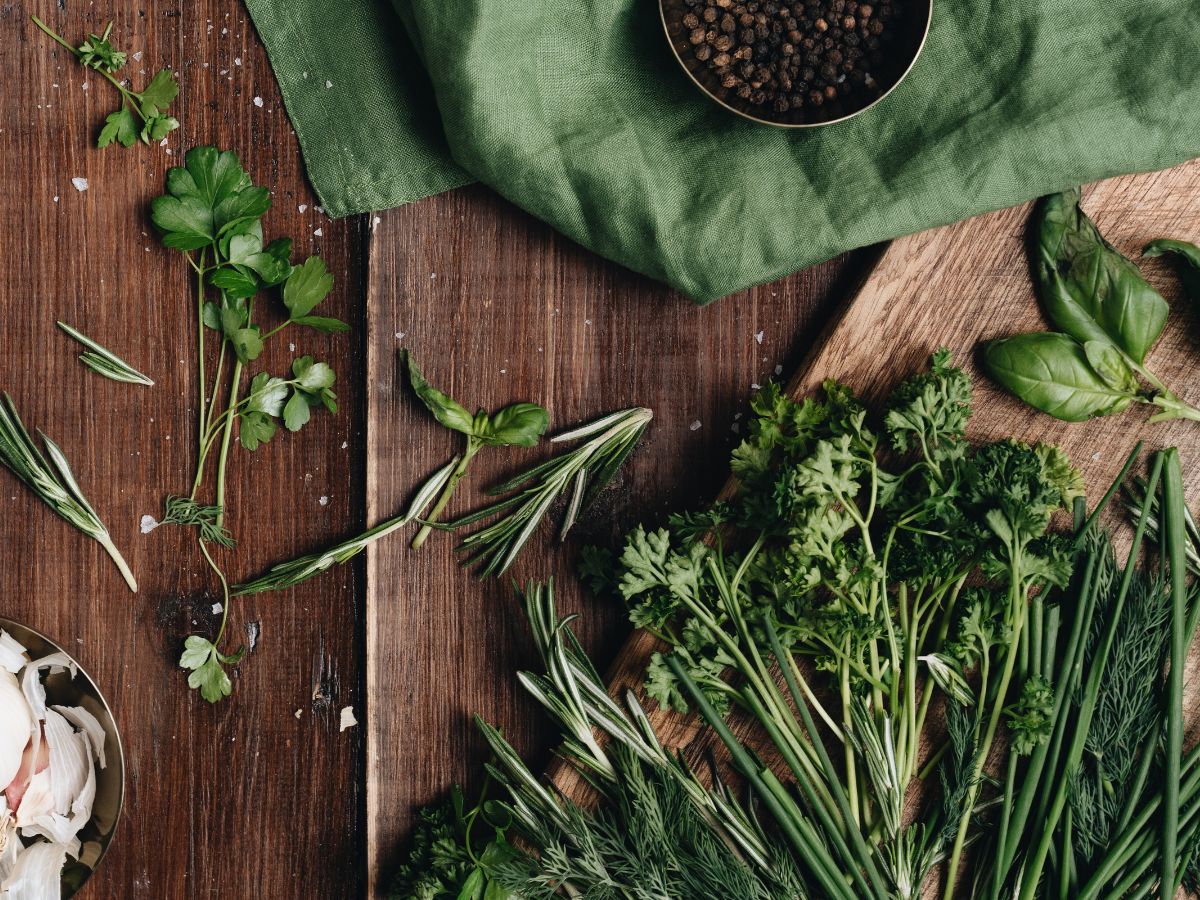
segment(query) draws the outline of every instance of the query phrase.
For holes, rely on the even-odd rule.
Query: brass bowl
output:
[[[821,107],[817,112],[809,109],[779,113],[762,105],[755,105],[722,86],[714,70],[693,57],[688,39],[688,30],[682,23],[683,16],[694,9],[681,0],[659,0],[660,15],[667,40],[677,61],[694,84],[710,99],[736,115],[758,123],[787,128],[808,128],[832,124],[850,119],[884,100],[905,78],[913,68],[926,43],[932,19],[932,0],[904,0],[907,8],[901,31],[887,51],[888,57],[882,70],[874,74],[881,89],[878,95],[834,108]]]
[[[116,829],[124,801],[125,767],[121,738],[110,708],[95,683],[80,666],[74,678],[66,671],[46,676],[43,680],[49,705],[82,706],[95,717],[105,732],[106,768],[96,770],[96,793],[91,820],[78,835],[82,845],[79,860],[68,859],[62,875],[62,899],[73,897],[93,873],[106,853]],[[37,631],[0,616],[0,630],[6,631],[27,649],[33,660],[62,651],[74,661],[73,655]]]

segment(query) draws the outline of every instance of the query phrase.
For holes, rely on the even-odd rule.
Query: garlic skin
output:
[[[14,674],[4,669],[0,669],[0,791],[6,789],[16,776],[21,766],[23,753],[30,741],[33,730],[33,715]]]
[[[48,707],[43,676],[62,671],[78,674],[73,660],[59,652],[31,662],[25,649],[8,634],[0,630],[0,900],[61,900],[62,870],[68,858],[78,858],[81,851],[80,833],[91,820],[96,792],[96,766],[105,767],[103,727],[90,712],[80,707]]]

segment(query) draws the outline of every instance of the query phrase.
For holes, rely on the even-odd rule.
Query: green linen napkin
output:
[[[699,94],[675,62],[663,36],[655,0],[395,0],[403,28],[381,0],[246,0],[270,54],[312,178],[325,209],[337,214],[393,206],[476,178],[594,252],[670,284],[702,302],[784,275],[844,251],[1006,206],[1097,178],[1169,166],[1200,154],[1200,3],[1152,0],[935,0],[934,23],[925,51],[906,81],[884,101],[851,121],[816,129],[783,130],[739,120]]]

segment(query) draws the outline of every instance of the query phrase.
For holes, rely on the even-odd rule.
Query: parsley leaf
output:
[[[306,316],[331,292],[334,279],[327,271],[322,258],[314,256],[292,270],[284,286],[283,301],[293,319]]]
[[[151,202],[151,220],[163,234],[162,240],[165,246],[187,251],[210,246],[222,235],[263,215],[271,205],[268,189],[253,184],[234,153],[209,146],[192,149],[186,154],[184,166],[170,169],[167,176],[167,194]]]
[[[239,662],[244,653],[244,649],[240,649],[233,655],[223,655],[211,641],[199,635],[191,635],[185,640],[184,649],[179,661],[180,667],[191,670],[188,679],[189,687],[198,690],[203,698],[210,703],[216,703],[231,693],[233,687],[225,666],[234,665]]]
[[[106,117],[105,124],[100,133],[97,142],[98,147],[103,148],[116,141],[126,147],[130,147],[137,143],[139,136],[138,126],[133,114],[126,104],[122,104],[121,108]]]

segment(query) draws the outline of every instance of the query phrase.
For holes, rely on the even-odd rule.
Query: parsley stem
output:
[[[227,462],[235,417],[231,416],[225,420],[224,429],[217,469],[216,505],[220,508],[216,523],[218,527],[222,527],[224,520],[224,503]],[[239,359],[233,369],[231,377],[230,399],[229,409],[235,409],[238,403],[238,397],[243,369],[243,364]]]
[[[41,30],[48,36],[66,49],[78,60],[80,54],[77,49],[71,45],[62,37],[54,31],[43,21],[35,15],[31,15],[31,19],[37,27]]]
[[[467,446],[462,459],[452,473],[445,487],[441,493],[434,507],[424,519],[425,523],[414,537],[410,545],[413,550],[420,549],[428,538],[433,529],[433,525],[450,500],[460,480],[464,477],[471,459],[480,450],[482,445],[473,437],[468,437]]]
[[[203,539],[197,539],[202,554],[210,567],[216,574],[221,584],[223,600],[222,607],[222,619],[217,633],[212,643],[214,647],[219,649],[227,625],[231,601],[227,579],[223,572],[213,559],[209,552],[206,543]]]
[[[205,367],[205,340],[204,307],[205,297],[204,280],[202,271],[206,253],[206,249],[201,249],[196,283],[197,299],[198,389],[199,394],[198,417],[198,449],[196,477],[193,494],[201,479],[205,452],[204,452],[208,415],[206,393],[207,389]]]

